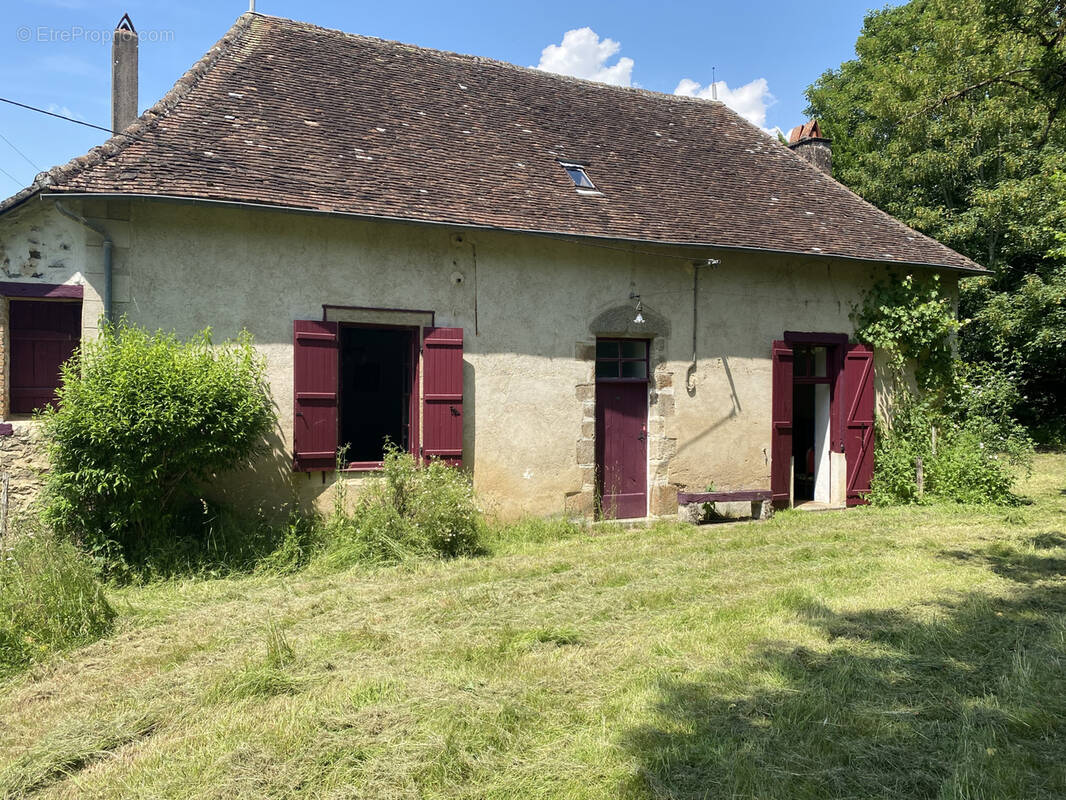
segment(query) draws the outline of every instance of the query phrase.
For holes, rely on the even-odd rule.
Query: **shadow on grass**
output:
[[[985,559],[993,570],[1017,582],[1017,591],[1008,599],[972,593],[918,615],[888,609],[841,615],[810,600],[795,603],[792,611],[827,634],[828,650],[816,652],[783,644],[767,644],[724,673],[716,672],[699,681],[662,680],[652,723],[625,732],[622,743],[639,764],[638,774],[619,792],[622,796],[648,798],[1046,798],[1066,796],[1066,575],[1066,561],[1022,552],[1007,553],[1002,547],[966,556]]]

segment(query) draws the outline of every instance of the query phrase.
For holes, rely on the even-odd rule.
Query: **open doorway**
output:
[[[405,451],[411,447],[412,396],[416,339],[414,330],[403,328],[371,328],[342,325],[340,329],[340,443],[350,464],[372,464],[382,462],[386,442],[391,442]]]
[[[831,347],[819,345],[796,345],[794,349],[793,418],[792,435],[793,481],[792,491],[794,505],[810,502],[829,505],[832,493],[830,448],[831,438],[832,378],[830,374]]]
[[[810,508],[851,506],[866,502],[873,470],[874,377],[872,348],[862,344],[850,344],[845,334],[786,331],[783,339],[771,343],[772,379],[771,412],[771,495],[775,508],[794,506]]]

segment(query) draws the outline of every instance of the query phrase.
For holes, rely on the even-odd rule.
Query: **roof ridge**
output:
[[[211,69],[236,40],[249,29],[255,14],[244,12],[220,39],[189,69],[172,86],[160,99],[121,131],[115,132],[104,142],[92,148],[86,153],[38,174],[32,184],[0,203],[0,213],[21,203],[37,192],[50,186],[75,177],[79,172],[102,163],[115,156],[140,139],[140,135],[153,129],[156,123],[174,109]]]
[[[729,108],[720,100],[657,91],[635,86],[624,86],[563,74],[490,57],[418,45],[407,42],[351,32],[281,16],[250,12],[255,16],[305,29],[341,35],[342,37],[394,47],[403,47],[459,61],[469,61],[479,64],[488,64],[554,79],[567,83],[574,83],[603,90],[628,93],[718,108]]]

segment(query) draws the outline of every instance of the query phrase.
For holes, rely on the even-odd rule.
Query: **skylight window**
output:
[[[596,187],[588,176],[583,166],[579,164],[567,162],[560,162],[560,164],[570,177],[578,189],[596,190]]]

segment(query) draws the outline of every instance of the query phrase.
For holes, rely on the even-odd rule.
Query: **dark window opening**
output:
[[[73,353],[80,343],[82,302],[68,302],[53,300],[32,301],[11,299],[9,307],[9,319],[11,352],[10,375],[10,406],[12,413],[31,413],[54,403],[60,383],[60,367]]]
[[[346,462],[382,462],[386,442],[390,442],[404,450],[411,450],[411,414],[414,354],[414,336],[412,330],[342,326],[340,330],[340,443]]]
[[[648,342],[644,340],[626,340],[598,339],[596,346],[596,365],[595,374],[597,380],[644,381],[648,380]]]
[[[794,384],[793,393],[793,434],[794,500],[795,504],[814,500],[815,493],[815,384]]]

